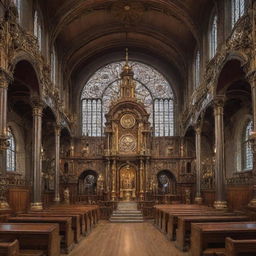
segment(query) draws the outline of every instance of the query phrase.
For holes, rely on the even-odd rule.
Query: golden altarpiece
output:
[[[66,147],[61,152],[61,161],[60,165],[61,175],[61,182],[60,186],[62,195],[64,190],[68,185],[71,193],[71,197],[75,200],[102,200],[106,201],[131,200],[153,200],[157,198],[163,198],[166,194],[176,197],[185,197],[185,190],[190,189],[192,199],[195,179],[195,152],[193,139],[170,135],[168,136],[155,136],[152,122],[152,114],[144,103],[140,98],[136,90],[139,86],[134,73],[135,66],[128,61],[128,52],[125,61],[118,74],[117,94],[115,98],[109,100],[110,104],[105,115],[104,129],[101,136],[92,136],[85,134],[82,136],[72,137],[71,144],[67,143]]]
[[[111,188],[111,200],[122,199],[129,200],[137,198],[144,199],[144,194],[147,190],[147,177],[148,161],[150,157],[150,142],[151,130],[149,120],[148,122],[149,115],[145,109],[144,105],[135,97],[135,91],[136,83],[133,77],[134,74],[126,59],[126,63],[121,74],[120,91],[120,96],[115,102],[114,100],[106,117],[106,126],[105,130],[107,142],[106,144],[105,155],[107,162],[105,174],[106,183],[109,191]]]

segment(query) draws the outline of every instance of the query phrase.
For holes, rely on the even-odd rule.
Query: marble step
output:
[[[143,216],[111,216],[111,219],[143,219]]]
[[[114,216],[142,216],[142,213],[126,213],[128,212],[124,213],[115,212],[111,215]]]
[[[132,215],[137,214],[141,214],[141,211],[113,211],[113,214],[131,214]]]
[[[110,222],[115,223],[141,223],[144,221],[142,220],[132,220],[128,219],[124,220],[111,220],[110,218]]]

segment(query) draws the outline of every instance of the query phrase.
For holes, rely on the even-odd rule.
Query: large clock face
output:
[[[121,152],[129,153],[130,152],[134,152],[136,148],[136,141],[135,137],[131,134],[127,134],[125,135],[124,135],[120,138],[119,143],[119,148]]]
[[[121,118],[120,122],[122,127],[126,129],[132,128],[135,124],[135,119],[133,115],[131,114],[124,114]]]

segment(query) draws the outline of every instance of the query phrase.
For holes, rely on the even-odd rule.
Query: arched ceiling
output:
[[[136,0],[45,0],[40,2],[43,11],[48,19],[50,26],[50,41],[56,43],[62,54],[62,64],[67,75],[72,76],[79,74],[93,57],[113,52],[117,49],[128,47],[149,55],[157,60],[161,59],[173,68],[182,81],[186,81],[186,76],[188,61],[193,54],[197,43],[200,41],[200,26],[206,15],[212,8],[214,0]]]

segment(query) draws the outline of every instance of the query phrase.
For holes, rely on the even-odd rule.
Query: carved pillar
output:
[[[139,171],[140,169],[139,173],[140,177],[140,193],[139,198],[140,196],[140,201],[143,201],[144,199],[144,192],[143,187],[144,175],[143,171],[144,173],[144,165],[142,157],[140,160],[140,166]]]
[[[10,76],[4,71],[0,69],[0,162],[0,172],[3,173],[6,171],[4,158],[7,147],[8,149],[7,132],[7,96],[8,86],[11,80]]]
[[[224,99],[223,97],[219,97],[219,98],[215,100],[214,110],[215,124],[215,137],[216,155],[215,176],[215,188],[216,190],[214,206],[217,209],[223,209],[227,208],[226,196],[225,193],[224,172],[225,169],[224,164],[224,158],[224,124],[223,116],[224,106]]]
[[[196,193],[195,202],[198,204],[202,204],[201,189],[201,127],[197,127],[195,128],[196,136]]]
[[[251,146],[253,153],[253,196],[249,203],[249,206],[254,207],[256,207],[256,71],[251,73],[250,73],[248,77],[247,78],[251,86],[252,102],[253,121],[253,130],[250,136],[250,140]]]
[[[41,163],[40,165],[41,159],[41,145],[42,123],[42,114],[43,106],[41,102],[37,101],[33,101],[33,129],[32,146],[33,178],[33,201],[31,204],[31,210],[42,210],[41,193]]]
[[[61,127],[58,125],[56,125],[55,128],[55,196],[54,200],[55,202],[59,202],[60,200],[59,182],[60,173],[59,175],[60,167],[59,169],[60,157],[60,137]]]
[[[114,201],[116,200],[116,161],[114,158],[112,165],[112,189],[111,196],[111,200]]]
[[[110,176],[110,170],[111,172],[110,165],[110,159],[107,159],[107,163],[105,175],[105,187],[106,185],[105,190],[108,194],[110,190],[109,178]]]

